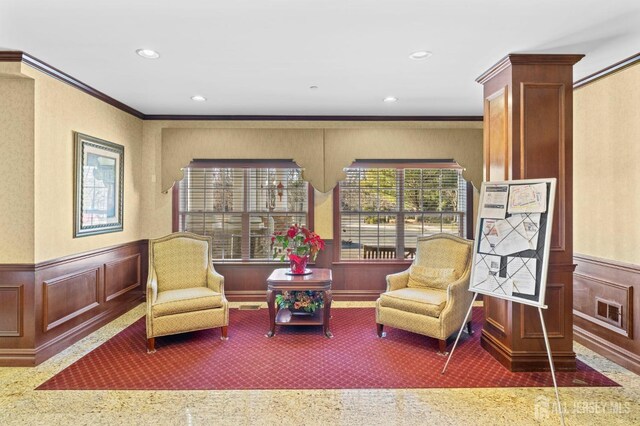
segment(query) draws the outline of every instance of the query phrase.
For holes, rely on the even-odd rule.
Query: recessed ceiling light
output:
[[[418,51],[411,53],[409,56],[410,59],[417,60],[423,60],[428,58],[432,56],[432,52],[428,51]]]
[[[392,96],[388,96],[383,99],[384,102],[389,103],[397,102],[398,100],[398,98]]]
[[[203,102],[207,100],[204,96],[199,95],[195,95],[191,97],[192,100],[198,102]]]
[[[136,53],[140,56],[147,59],[156,59],[160,57],[160,54],[154,50],[150,49],[138,49],[137,48]]]

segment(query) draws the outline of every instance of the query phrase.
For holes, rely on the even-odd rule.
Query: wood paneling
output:
[[[334,262],[334,241],[325,239],[326,246],[325,250],[319,253],[315,263],[310,267],[325,268],[331,268],[333,276],[332,291],[334,300],[376,300],[382,292],[386,290],[386,275],[406,270],[410,265],[411,261],[383,262]],[[220,263],[214,265],[216,270],[225,277],[225,294],[230,301],[266,301],[266,280],[274,269],[286,266],[281,263],[252,264],[250,268],[243,264]]]
[[[550,55],[510,54],[476,80],[484,85],[485,119],[490,123],[485,128],[485,179],[491,181],[557,177],[557,187],[549,263],[546,303],[548,307],[544,315],[557,370],[575,370],[575,355],[572,350],[573,339],[572,314],[573,287],[572,202],[572,67],[583,55]],[[537,309],[485,296],[484,300],[487,319],[482,336],[482,345],[504,365],[514,371],[540,370],[548,367]],[[499,126],[507,129],[505,134],[495,129]],[[505,118],[497,112],[500,108],[504,111]],[[506,100],[501,99],[504,92]]]
[[[553,223],[551,238],[551,250],[565,250],[565,195],[566,191],[565,174],[565,119],[566,113],[564,103],[565,85],[557,83],[521,83],[521,144],[520,175],[528,178],[546,178],[553,176],[557,178],[557,182]],[[544,109],[539,107],[545,105]]]
[[[36,264],[22,265],[0,265],[0,331],[6,327],[9,332],[0,333],[0,366],[35,366],[143,301],[145,280],[147,273],[148,245],[146,239],[111,247],[103,248]],[[20,332],[15,332],[16,324]]]
[[[7,286],[0,284],[0,337],[20,337],[23,333],[23,285]]]
[[[508,85],[485,98],[485,129],[484,148],[485,170],[485,178],[487,181],[494,180],[509,180],[510,147],[508,133]]]
[[[574,315],[578,316],[592,323],[600,326],[629,338],[633,338],[633,286],[617,285],[606,281],[582,277],[576,277],[576,289],[581,293],[586,293],[586,296],[581,294],[575,296],[577,302],[574,308]],[[619,314],[616,320],[620,323],[615,323],[607,312],[603,313],[598,309],[603,305],[615,305]],[[604,297],[594,296],[598,293],[605,293]]]
[[[564,283],[547,283],[546,297],[548,308],[543,310],[543,315],[547,329],[549,339],[562,339],[566,336],[564,327],[565,323],[562,313],[564,309]],[[527,318],[533,318],[539,315],[536,308],[530,306],[520,305],[520,339],[543,339],[542,327],[540,321],[527,321]]]
[[[111,262],[105,264],[104,278],[105,284],[105,300],[109,301],[125,293],[140,287],[141,283],[141,270],[140,266],[141,256],[137,253],[121,259]]]
[[[576,341],[633,371],[640,374],[640,337],[638,332],[640,325],[640,266],[607,260],[580,254],[576,254],[574,258],[577,265],[574,281],[574,331]],[[621,306],[620,325],[613,324],[613,321],[606,321],[598,317],[596,302],[599,299],[612,302]]]
[[[493,303],[485,305],[485,319],[487,324],[492,327],[504,336],[505,330],[502,319],[506,317],[509,306],[506,300],[496,299],[492,299]]]
[[[100,289],[99,287],[101,271],[99,267],[90,269],[54,278],[43,282],[43,331],[48,331],[98,306],[99,306],[99,295]]]

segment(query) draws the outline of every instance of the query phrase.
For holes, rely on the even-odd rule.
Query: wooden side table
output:
[[[323,325],[323,334],[328,338],[334,337],[329,329],[330,311],[332,299],[331,285],[332,283],[332,271],[329,269],[311,268],[312,273],[307,275],[288,275],[289,268],[280,268],[273,271],[267,280],[267,303],[269,311],[270,327],[267,337],[273,337],[275,334],[275,325]],[[318,310],[312,315],[292,315],[288,309],[277,310],[275,303],[275,296],[277,291],[307,291],[323,291],[323,298],[324,308]]]

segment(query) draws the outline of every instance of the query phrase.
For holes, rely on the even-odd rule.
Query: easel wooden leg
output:
[[[441,374],[444,374],[455,349],[457,345],[459,339],[465,326],[465,324],[468,321],[472,311],[473,305],[477,297],[478,293],[476,292],[474,295],[466,315],[455,341],[451,351],[447,360]]]
[[[554,366],[551,350],[544,320],[543,315],[542,308],[538,307],[543,333],[545,343],[547,351],[551,372],[555,391],[557,402],[558,407],[558,411],[561,417],[561,424],[564,426],[564,415],[559,395],[558,387],[556,382]]]

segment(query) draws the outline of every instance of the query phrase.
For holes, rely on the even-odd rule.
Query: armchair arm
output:
[[[219,293],[224,294],[224,277],[216,271],[215,271],[211,265],[208,269],[207,280],[207,286],[211,289]]]
[[[469,282],[470,276],[468,272],[456,281],[450,284],[447,288],[447,304],[448,304],[461,299],[464,299],[467,293],[471,294],[468,290],[469,286]]]
[[[146,299],[149,310],[151,305],[156,302],[158,290],[157,278],[156,273],[154,268],[150,268],[146,288]]]
[[[473,293],[469,291],[470,271],[467,271],[462,277],[448,286],[447,291],[447,300],[444,308],[440,315],[441,336],[448,336],[459,329],[469,308],[469,306],[473,298]]]
[[[151,338],[154,337],[153,325],[152,316],[152,307],[156,300],[158,291],[157,276],[154,268],[150,265],[148,273],[148,277],[146,289],[146,330],[147,338]]]
[[[407,286],[409,278],[409,269],[395,274],[390,274],[386,276],[387,288],[386,290],[387,292],[404,288]]]

